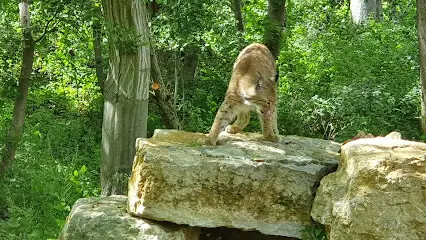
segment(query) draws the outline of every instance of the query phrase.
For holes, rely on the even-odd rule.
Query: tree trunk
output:
[[[397,8],[399,4],[399,0],[388,0],[389,8],[388,6],[389,11],[389,15],[390,19],[395,20],[393,21],[397,20]]]
[[[155,1],[157,0],[151,0],[153,1],[148,2],[150,1],[144,1],[146,2],[145,4],[148,10],[148,14],[150,15],[150,19],[151,18],[157,15],[160,9],[160,5]]]
[[[109,72],[104,85],[104,114],[102,130],[102,152],[101,177],[102,195],[125,194],[127,190],[127,183],[135,153],[135,139],[141,137],[146,137],[150,73],[150,60],[149,33],[146,8],[142,1],[136,0],[102,0],[106,20],[111,23],[107,29],[109,36]]]
[[[15,158],[15,153],[19,142],[22,136],[28,92],[33,67],[34,57],[34,41],[32,35],[30,23],[29,7],[28,0],[24,0],[19,4],[20,14],[20,20],[23,32],[23,54],[21,70],[18,86],[18,95],[16,99],[13,111],[13,115],[11,125],[9,129],[8,134],[5,139],[5,145],[3,149],[1,162],[0,163],[0,176],[3,175],[9,165],[10,166]]]
[[[154,93],[151,98],[154,104],[158,107],[163,124],[169,129],[181,129],[181,123],[178,117],[176,106],[173,103],[172,99],[172,95],[167,89],[163,77],[162,77],[156,53],[153,51],[152,58],[152,74],[154,82],[158,82],[160,86],[158,89],[154,89]]]
[[[241,6],[241,1],[239,0],[233,0],[232,5],[232,9],[234,13],[235,17],[236,25],[237,30],[241,32],[244,32],[244,26],[242,17]]]
[[[198,55],[199,51],[197,49],[193,48],[189,48],[189,50],[185,51],[184,54],[183,60],[181,74],[182,82],[185,86],[188,83],[192,82],[194,79],[195,74],[197,65],[198,63]]]
[[[423,133],[426,134],[426,0],[417,0],[417,26],[418,30],[419,48],[419,56],[420,74],[421,90],[422,94],[421,103],[421,128]]]
[[[96,76],[97,76],[98,85],[101,89],[102,93],[104,89],[104,87],[105,75],[103,71],[103,67],[102,48],[102,26],[100,21],[98,17],[95,16],[93,19],[93,25],[92,23],[94,49],[95,61]],[[100,15],[100,12],[95,6],[96,15],[99,12]]]
[[[163,123],[167,129],[181,129],[181,124],[176,111],[173,104],[173,103],[168,100],[172,98],[167,98],[167,96],[161,88],[159,90],[155,90],[153,95],[152,98],[153,102],[158,108],[160,112],[161,119]]]
[[[176,109],[177,103],[178,94],[179,88],[179,80],[178,67],[179,69],[178,64],[180,65],[180,56],[179,58],[178,53],[177,50],[174,54],[174,90],[173,104]]]
[[[345,0],[329,0],[329,2],[330,6],[334,8],[335,7],[339,5],[344,5]]]
[[[352,20],[355,24],[359,24],[367,20],[370,16],[374,18],[375,19],[381,19],[382,15],[382,0],[351,0],[350,3],[350,8],[352,19]]]
[[[281,41],[282,37],[282,33],[285,26],[286,11],[285,6],[285,0],[268,0],[268,20],[266,26],[265,25],[264,43],[268,48],[271,52],[274,58],[277,59],[280,53]]]

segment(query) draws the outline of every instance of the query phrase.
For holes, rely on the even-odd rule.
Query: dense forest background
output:
[[[103,83],[108,71],[108,39],[103,29],[109,24],[103,18],[100,1],[95,0],[85,1],[57,0],[41,1],[35,0],[31,2],[31,31],[36,40],[33,70],[28,96],[23,136],[16,154],[16,159],[0,183],[0,239],[41,239],[56,238],[74,202],[81,197],[98,196],[101,192],[99,180],[103,107]],[[415,0],[383,0],[381,15],[358,25],[352,22],[348,0],[286,0],[286,22],[277,63],[279,70],[279,132],[284,135],[296,135],[340,141],[350,138],[360,131],[383,135],[395,130],[401,132],[404,139],[425,140],[420,131],[420,89]],[[151,50],[156,56],[151,68],[156,68],[151,85],[147,131],[149,137],[156,128],[179,128],[187,131],[208,132],[217,110],[223,99],[234,61],[240,50],[251,42],[262,42],[267,21],[268,0],[219,1],[215,0],[190,0],[180,1],[158,0],[148,2]],[[0,142],[4,141],[11,121],[21,67],[23,40],[19,17],[18,1],[0,0]],[[240,2],[242,24],[236,24],[236,2]],[[258,123],[253,121],[246,131],[260,131]],[[159,98],[159,89],[164,91]]]

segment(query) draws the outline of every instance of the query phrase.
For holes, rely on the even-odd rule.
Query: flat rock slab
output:
[[[341,161],[337,171],[324,177],[316,195],[311,214],[313,219],[325,225],[329,232],[329,240],[367,239],[386,240],[426,240],[426,144],[396,139],[379,137],[356,140],[342,146]]]
[[[128,200],[128,211],[133,215],[156,220],[203,227],[225,227],[259,231],[264,234],[294,237],[301,237],[300,231],[311,224],[310,211],[315,191],[321,178],[337,168],[340,144],[330,141],[291,136],[283,137],[279,143],[257,141],[262,136],[254,134],[221,135],[219,141],[222,145],[212,147],[196,145],[197,140],[206,135],[173,130],[156,130],[153,137],[149,139],[138,139],[136,146],[137,150],[129,183]]]
[[[199,229],[187,227],[169,223],[159,223],[132,216],[126,212],[127,196],[112,196],[108,197],[79,199],[74,205],[59,239],[62,240],[199,240]]]

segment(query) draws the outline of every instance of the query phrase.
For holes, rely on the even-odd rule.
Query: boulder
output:
[[[311,213],[312,218],[319,223],[326,225],[330,240],[364,239],[389,240],[422,240],[426,239],[426,144],[397,139],[401,136],[395,133],[384,137],[354,140],[342,146],[341,159],[337,172],[328,175],[322,179],[316,195]]]
[[[169,223],[160,223],[131,216],[126,212],[127,196],[109,196],[111,197],[89,198],[85,198],[77,200],[68,218],[65,226],[59,238],[61,240],[125,240],[198,240],[199,234],[199,230],[195,228],[191,228]]]
[[[321,178],[337,168],[340,144],[330,141],[292,136],[281,137],[278,143],[260,141],[261,134],[243,134],[227,135],[224,131],[219,138],[219,146],[200,146],[196,141],[206,135],[173,130],[156,130],[153,137],[149,139],[138,139],[136,144],[137,152],[134,160],[132,174],[129,181],[128,200],[128,211],[133,215],[150,219],[210,228],[215,227],[225,227],[259,231],[264,234],[294,237],[301,237],[300,231],[311,224],[310,211],[316,189]]]

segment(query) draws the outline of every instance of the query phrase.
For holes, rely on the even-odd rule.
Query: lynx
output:
[[[246,127],[250,119],[250,111],[257,111],[263,130],[263,139],[269,141],[278,141],[277,116],[277,95],[276,88],[278,77],[274,58],[266,46],[254,42],[242,50],[233,66],[232,76],[226,93],[225,98],[217,113],[208,136],[207,144],[216,145],[217,139],[220,132],[226,127],[226,131],[232,134],[240,132]],[[231,125],[228,125],[235,119],[237,120]]]

